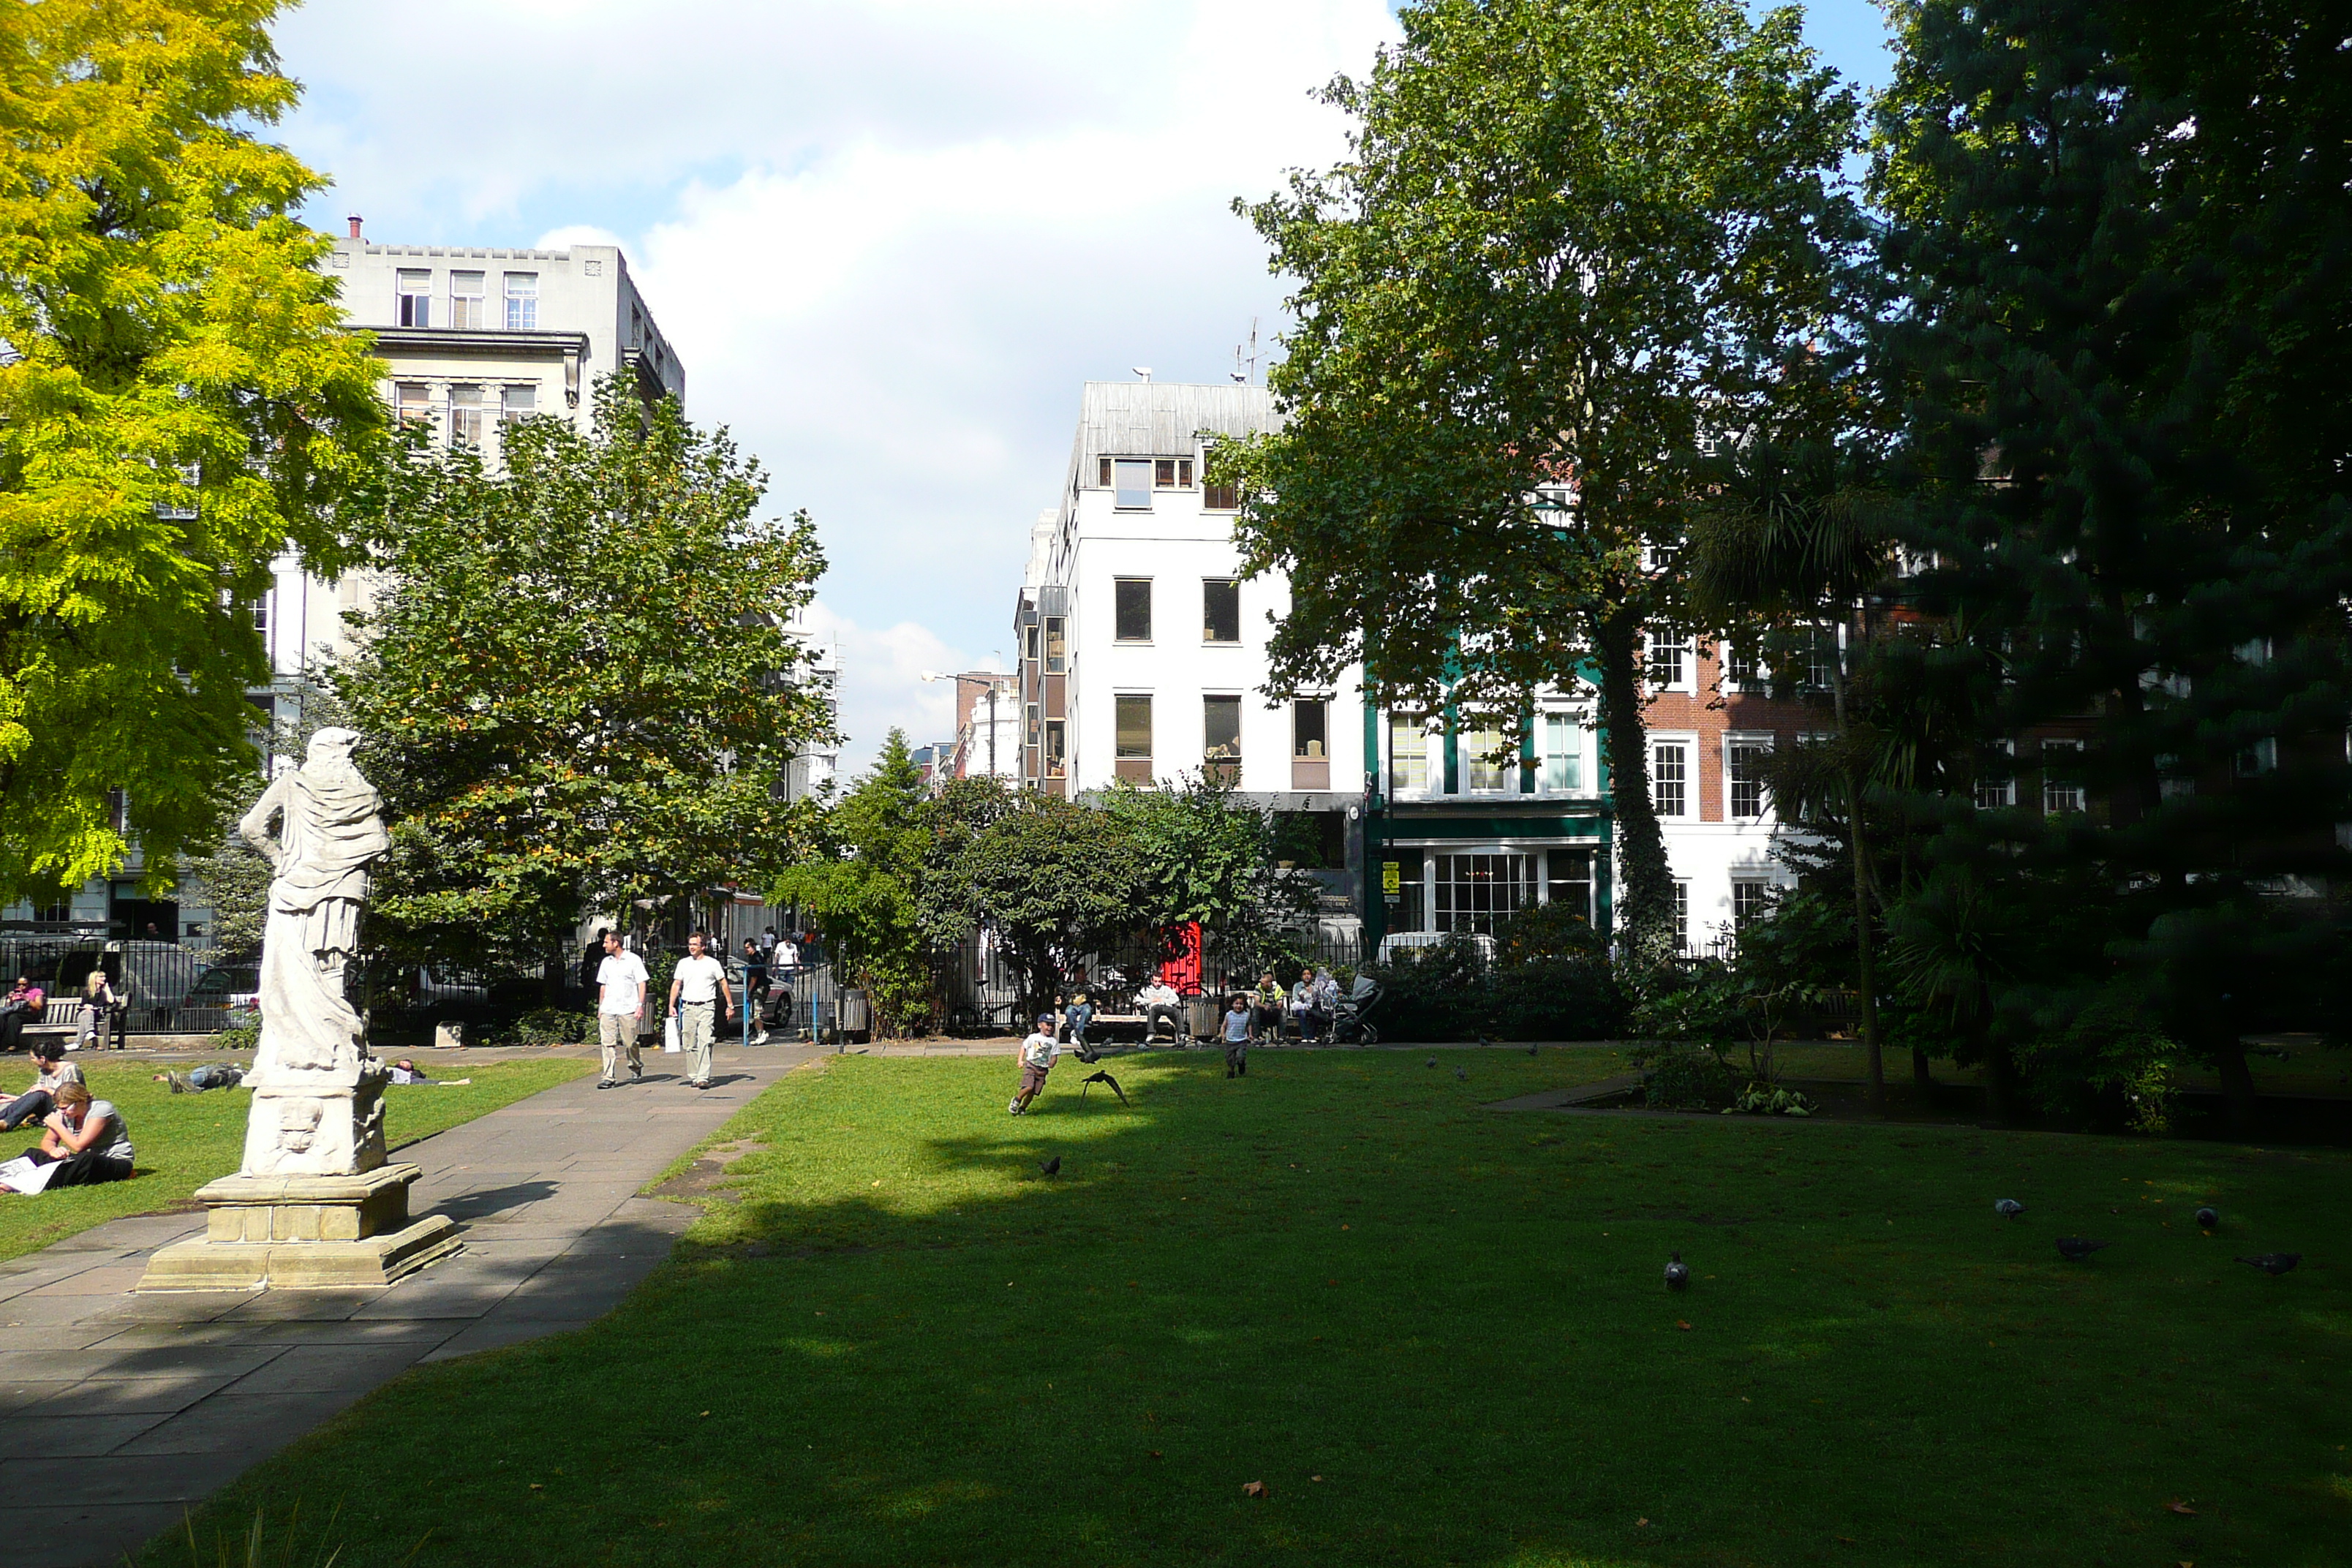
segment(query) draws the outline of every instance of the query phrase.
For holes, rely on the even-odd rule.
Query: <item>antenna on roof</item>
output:
[[[1230,374],[1232,380],[1238,384],[1254,384],[1257,358],[1258,318],[1253,318],[1245,361],[1244,345],[1237,344],[1235,351],[1235,370]]]
[[[1144,366],[1131,367],[1132,372],[1147,384],[1150,382],[1152,374],[1151,367]]]

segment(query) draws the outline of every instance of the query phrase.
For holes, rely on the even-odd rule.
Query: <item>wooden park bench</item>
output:
[[[37,1040],[54,1037],[71,1041],[81,1033],[85,1000],[79,996],[47,998],[39,1019],[26,1022],[20,1035],[28,1050]]]

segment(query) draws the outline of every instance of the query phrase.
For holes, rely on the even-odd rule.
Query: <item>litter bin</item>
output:
[[[1219,1030],[1219,1020],[1224,1009],[1224,998],[1219,995],[1203,993],[1184,998],[1185,1016],[1188,1037],[1193,1040],[1203,1040],[1214,1037]]]

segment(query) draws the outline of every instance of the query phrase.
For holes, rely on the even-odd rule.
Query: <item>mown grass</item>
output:
[[[131,1181],[31,1195],[0,1194],[0,1260],[20,1256],[111,1219],[169,1209],[188,1203],[196,1189],[239,1168],[250,1096],[239,1089],[173,1096],[166,1084],[151,1081],[160,1065],[140,1062],[113,1066],[82,1061],[92,1093],[121,1107],[133,1138],[138,1174]],[[467,1086],[395,1086],[387,1090],[387,1141],[394,1145],[449,1128],[591,1070],[590,1060],[552,1058],[475,1065],[456,1075],[473,1079]],[[12,1158],[38,1142],[39,1128],[33,1125],[0,1140],[0,1159]],[[18,1060],[8,1064],[7,1089],[19,1092],[31,1081],[32,1068]]]
[[[1035,1116],[1008,1119],[1009,1062],[835,1058],[775,1085],[720,1135],[768,1144],[734,1166],[740,1203],[713,1206],[677,1257],[621,1310],[588,1331],[413,1372],[247,1477],[198,1516],[199,1533],[239,1530],[258,1508],[341,1509],[343,1563],[887,1564],[2093,1564],[2307,1565],[2352,1562],[2352,1278],[2345,1253],[2352,1161],[2341,1154],[1916,1126],[1494,1113],[1480,1103],[1618,1070],[1612,1052],[1419,1052],[1262,1054],[1236,1083],[1205,1053],[1110,1063],[1135,1102],[1124,1110],[1064,1064]],[[2281,1248],[2310,1255],[2282,1279],[2231,1263],[2231,1253]],[[1697,1275],[1687,1295],[1666,1293],[1660,1267],[1678,1247]],[[2058,1258],[2061,1234],[2114,1240],[2087,1265]],[[2227,1216],[2219,1238],[2200,1237],[2189,1215],[2209,1201]],[[1992,1215],[2000,1195],[2029,1205],[2021,1222]]]

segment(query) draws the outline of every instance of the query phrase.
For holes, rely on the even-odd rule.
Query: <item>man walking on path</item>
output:
[[[646,1013],[646,991],[650,977],[642,959],[624,947],[621,937],[608,931],[604,937],[605,955],[598,970],[600,1041],[602,1048],[602,1075],[599,1089],[614,1087],[622,1047],[625,1044],[633,1081],[642,1080],[643,1070],[638,1032]]]
[[[733,1003],[722,963],[706,953],[706,937],[698,931],[689,937],[689,953],[677,965],[668,1000],[671,1010],[678,1018],[681,1047],[693,1055],[688,1087],[709,1089],[712,1043],[719,1005],[723,1001],[731,1013]]]

